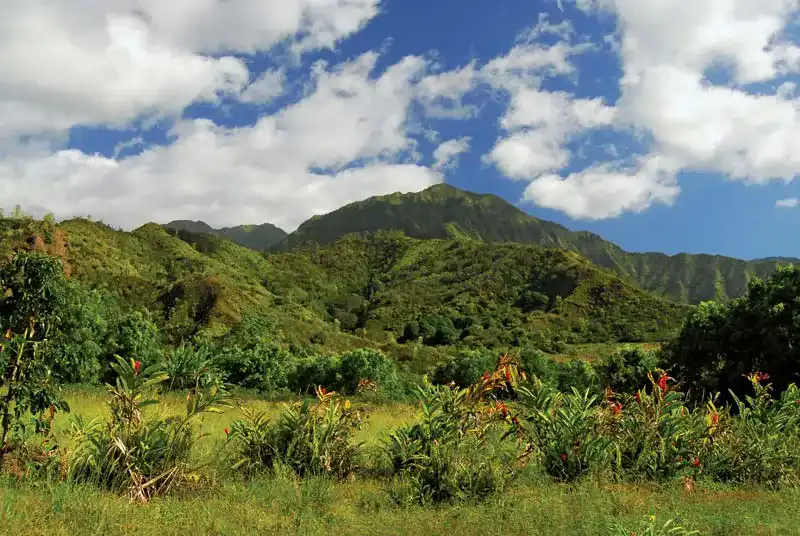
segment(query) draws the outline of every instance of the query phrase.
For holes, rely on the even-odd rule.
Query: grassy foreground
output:
[[[549,534],[572,535],[627,534],[655,514],[657,528],[670,518],[680,517],[682,526],[710,535],[779,535],[800,534],[795,522],[795,513],[800,504],[800,490],[786,490],[778,492],[724,487],[698,482],[693,493],[687,493],[679,482],[665,486],[612,484],[587,481],[575,486],[555,484],[536,474],[522,474],[507,493],[478,505],[455,505],[436,508],[397,507],[389,500],[385,482],[363,479],[341,484],[316,477],[304,481],[282,474],[246,482],[225,476],[219,450],[224,439],[224,428],[238,416],[238,409],[219,415],[206,415],[196,454],[212,482],[140,505],[131,503],[126,498],[89,487],[58,483],[17,481],[10,478],[0,481],[0,534],[60,535],[199,534],[230,535],[271,534]],[[394,405],[373,407],[358,439],[373,447],[387,431],[413,419],[414,407]],[[68,396],[73,412],[90,418],[104,413],[105,392],[98,390],[75,390]],[[179,395],[167,395],[151,411],[165,415],[180,412],[185,401]],[[277,414],[282,404],[248,399],[244,403],[248,406]],[[55,422],[58,436],[68,439],[69,417],[60,415]],[[621,531],[613,525],[620,524],[627,529]]]

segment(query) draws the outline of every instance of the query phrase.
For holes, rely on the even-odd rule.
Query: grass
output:
[[[537,474],[523,473],[508,492],[481,504],[452,505],[435,508],[394,506],[386,492],[387,483],[367,478],[341,484],[318,478],[301,481],[281,473],[247,482],[212,474],[220,465],[218,453],[224,439],[224,428],[241,413],[235,408],[220,415],[207,415],[201,425],[204,435],[199,441],[197,456],[209,462],[214,484],[181,491],[141,506],[119,496],[92,488],[59,482],[0,480],[0,530],[3,534],[54,535],[206,534],[221,535],[279,534],[502,534],[584,535],[613,534],[610,529],[612,522],[634,527],[654,514],[661,525],[668,519],[679,516],[685,526],[709,535],[783,535],[800,534],[795,522],[795,512],[800,503],[800,491],[789,489],[778,492],[725,487],[699,482],[694,493],[686,493],[679,482],[667,485],[624,485],[586,481],[574,486],[554,484]],[[370,416],[357,439],[375,447],[386,432],[413,419],[414,407],[401,405],[371,406]],[[89,417],[100,416],[106,411],[103,389],[72,389],[68,396],[73,412]],[[181,413],[185,401],[181,395],[168,395],[148,411],[164,415]],[[282,404],[244,397],[246,406],[278,415]],[[70,419],[65,415],[58,415],[55,423],[57,436],[66,439]]]

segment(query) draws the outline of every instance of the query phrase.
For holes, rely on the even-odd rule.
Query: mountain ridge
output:
[[[566,249],[580,254],[596,264],[612,271],[647,290],[678,302],[695,304],[705,300],[725,300],[741,296],[752,278],[769,276],[780,263],[800,261],[796,259],[778,257],[748,261],[722,255],[687,253],[668,254],[661,252],[629,252],[596,234],[586,231],[573,231],[559,224],[531,216],[496,195],[472,193],[447,184],[438,184],[416,193],[394,193],[348,204],[328,214],[311,218],[270,249],[280,251],[286,251],[305,244],[327,244],[349,233],[372,232],[383,229],[397,229],[414,238],[448,238],[481,240],[491,243],[514,242]]]

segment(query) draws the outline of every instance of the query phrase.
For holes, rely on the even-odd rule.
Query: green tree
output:
[[[665,349],[668,360],[673,366],[673,374],[695,391],[720,392],[724,395],[730,390],[738,394],[748,392],[750,382],[743,376],[753,371],[760,371],[770,374],[774,388],[779,392],[800,379],[800,279],[800,269],[791,265],[780,267],[766,282],[756,278],[749,283],[746,295],[727,304],[703,303],[687,317],[680,333]]]
[[[69,410],[52,373],[52,365],[44,348],[47,342],[49,329],[58,322],[57,314],[63,307],[63,295],[60,290],[64,283],[63,267],[58,259],[36,252],[19,252],[6,264],[0,267],[0,327],[4,333],[1,350],[5,358],[0,386],[7,391],[0,401],[0,462],[8,449],[9,432],[21,432],[25,425],[23,418],[33,414],[36,432],[48,430],[51,420],[39,419],[35,417],[49,409],[51,414],[57,409]]]

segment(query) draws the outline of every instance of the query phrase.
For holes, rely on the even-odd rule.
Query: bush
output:
[[[608,387],[617,392],[633,393],[649,384],[648,375],[656,370],[660,364],[660,357],[656,352],[643,350],[638,348],[625,348],[603,357],[597,369],[598,375],[604,386]]]
[[[502,361],[494,373],[485,375],[475,384],[465,389],[428,385],[419,388],[420,412],[418,420],[415,424],[395,430],[384,443],[384,450],[394,474],[400,478],[400,485],[395,488],[396,499],[402,501],[411,500],[418,503],[459,501],[480,499],[502,491],[514,474],[515,451],[503,448],[498,424],[507,417],[504,405],[494,403],[496,393],[507,390],[509,384],[517,375],[516,367]]]
[[[477,382],[484,373],[493,370],[497,364],[497,354],[486,350],[462,350],[451,359],[436,366],[430,374],[432,383],[438,385],[447,385],[453,383],[458,387],[465,388]]]
[[[367,381],[376,385],[378,389],[390,392],[396,389],[398,383],[396,366],[393,361],[377,350],[366,348],[362,348],[345,353],[339,357],[338,389],[349,394],[355,394],[362,382]]]
[[[564,394],[535,377],[531,383],[516,386],[521,408],[519,417],[515,418],[513,431],[528,443],[526,454],[540,464],[546,473],[558,480],[565,481],[574,481],[592,472],[602,472],[609,466],[611,450],[611,439],[603,433],[603,418],[595,396],[591,395],[588,390],[582,393],[573,387],[572,393]]]
[[[227,406],[228,396],[222,391],[212,388],[207,392],[195,392],[187,395],[186,416],[152,420],[143,419],[142,409],[158,401],[146,398],[149,392],[168,379],[157,364],[142,369],[141,362],[119,358],[112,366],[118,377],[114,386],[108,385],[111,418],[104,422],[98,418],[86,424],[78,417],[73,423],[74,439],[77,445],[70,465],[70,480],[88,482],[116,491],[126,491],[133,500],[143,501],[166,492],[173,486],[185,480],[190,469],[190,458],[195,439],[192,422],[204,412],[218,412],[220,406]]]
[[[217,361],[208,346],[202,344],[194,345],[190,343],[182,343],[177,347],[167,351],[161,368],[169,376],[168,389],[193,389],[208,388],[213,386],[220,387],[222,383],[222,374]]]
[[[771,375],[774,387],[779,392],[800,378],[800,302],[796,299],[800,292],[800,268],[790,265],[781,267],[765,282],[755,278],[750,281],[745,296],[725,304],[707,302],[700,304],[687,318],[679,335],[666,346],[667,357],[674,374],[699,394],[720,392],[726,401],[733,401],[728,395],[729,390],[741,397],[751,388],[744,376],[755,369]]]
[[[273,469],[279,464],[289,467],[299,476],[328,475],[340,478],[353,478],[358,467],[357,460],[360,446],[353,444],[353,437],[360,427],[364,415],[351,408],[349,401],[343,402],[321,387],[317,390],[318,400],[313,403],[307,401],[287,407],[274,424],[264,415],[245,411],[245,418],[234,422],[227,440],[233,447],[236,459],[233,468],[250,475],[260,471]]]
[[[583,392],[588,390],[597,395],[601,391],[596,372],[590,363],[581,359],[572,359],[574,360],[560,362],[554,361],[552,363],[553,375],[550,381],[559,390],[563,392],[569,392],[573,389]]]

